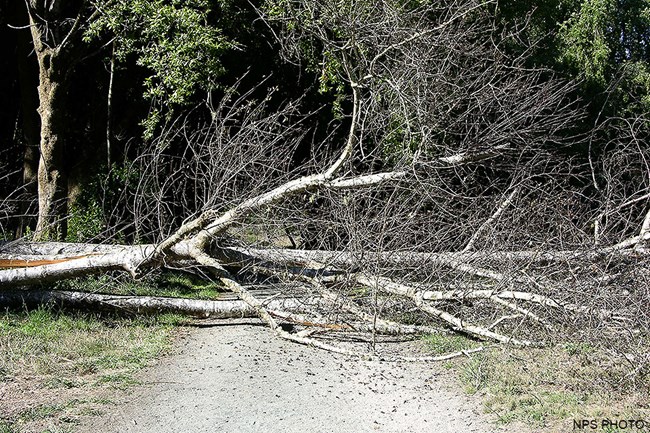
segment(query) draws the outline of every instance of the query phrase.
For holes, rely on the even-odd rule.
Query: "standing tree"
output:
[[[40,132],[40,158],[38,168],[38,180],[39,214],[36,239],[49,240],[64,239],[66,232],[67,200],[67,175],[64,165],[66,138],[71,127],[66,116],[67,96],[71,84],[69,78],[70,71],[85,54],[81,44],[81,27],[87,13],[85,5],[68,3],[57,1],[52,3],[27,0],[26,4],[31,33],[39,69],[39,112],[41,121]]]
[[[148,136],[160,121],[162,107],[169,109],[180,104],[186,104],[193,92],[200,88],[211,90],[217,85],[214,79],[219,73],[218,56],[230,46],[220,35],[217,29],[207,23],[208,3],[202,0],[171,2],[160,0],[118,1],[99,1],[81,0],[72,2],[29,0],[25,2],[39,72],[40,156],[38,172],[38,193],[39,209],[35,240],[63,240],[67,233],[68,177],[66,158],[70,158],[71,133],[76,124],[69,117],[67,109],[74,101],[70,101],[69,94],[75,83],[71,76],[75,67],[114,42],[117,59],[124,60],[128,54],[136,54],[138,64],[148,69],[150,74],[145,81],[147,96],[154,102],[154,109],[146,121]]]
[[[649,72],[650,52],[648,48],[650,40],[650,7],[646,0],[546,0],[534,2],[524,2],[505,0],[495,6],[495,13],[499,18],[500,25],[509,28],[520,29],[518,37],[509,48],[516,51],[531,51],[530,64],[545,65],[582,81],[580,92],[590,106],[593,116],[602,115],[633,116],[647,112],[650,107],[650,87]]]

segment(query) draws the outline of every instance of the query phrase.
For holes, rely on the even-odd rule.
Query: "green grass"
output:
[[[218,299],[223,290],[221,285],[193,275],[165,271],[154,275],[146,276],[139,280],[133,280],[127,277],[113,277],[109,275],[92,276],[67,280],[57,283],[56,288],[62,290],[69,290],[96,293],[108,293],[118,295],[143,296],[180,297],[186,298],[212,300]]]
[[[69,431],[76,418],[101,411],[104,401],[110,401],[105,394],[111,390],[124,390],[138,383],[135,373],[170,349],[176,326],[188,323],[189,319],[176,314],[164,314],[148,316],[123,316],[83,312],[64,312],[52,307],[42,307],[31,311],[0,312],[0,382],[13,383],[28,387],[10,402],[0,402],[0,417],[6,417],[0,424],[0,433],[19,433],[23,431],[44,431],[44,422],[57,432]],[[108,275],[75,279],[57,284],[55,288],[90,292],[131,295],[179,297],[198,299],[217,299],[223,290],[219,285],[188,274],[163,272],[137,281],[115,278]],[[78,400],[78,394],[86,397]],[[27,409],[18,412],[20,406]]]
[[[83,379],[71,377],[51,377],[43,381],[43,387],[50,389],[66,389],[79,388],[84,386],[85,382]]]
[[[523,423],[536,432],[571,431],[573,419],[650,419],[650,376],[632,383],[624,382],[627,372],[626,365],[615,363],[611,356],[587,344],[570,344],[538,349],[496,349],[474,354],[470,358],[458,360],[450,365],[458,373],[467,393],[483,395],[486,411],[495,415],[500,423],[507,424],[515,421]],[[466,348],[469,343],[453,338],[434,338],[433,354],[442,353],[442,348],[451,351]]]
[[[82,402],[78,400],[73,400],[63,404],[42,405],[22,411],[19,416],[19,419],[23,422],[36,421],[52,417],[62,412],[67,409],[72,408]]]
[[[139,368],[162,353],[169,347],[171,330],[173,325],[185,319],[175,315],[165,315],[141,318],[126,318],[104,317],[91,314],[77,313],[65,314],[45,307],[24,313],[6,313],[0,316],[0,369],[5,377],[27,372],[34,375],[50,376],[48,383],[53,386],[58,383],[66,387],[81,383],[78,376],[106,370],[131,370]]]
[[[176,325],[185,321],[183,317],[168,314],[144,317],[121,317],[82,313],[66,313],[44,307],[32,311],[0,313],[0,372],[4,381],[24,381],[32,389],[20,400],[27,408],[0,423],[0,433],[18,433],[24,428],[41,431],[43,419],[56,426],[56,432],[69,431],[69,424],[75,422],[75,416],[96,412],[106,399],[104,395],[96,396],[103,389],[125,389],[137,383],[134,374],[170,348]],[[39,396],[38,389],[57,390],[52,395],[56,398]],[[89,397],[85,399],[66,397],[73,389]],[[10,402],[3,410],[11,410]]]
[[[17,427],[12,423],[5,421],[0,420],[0,433],[19,433],[19,431]]]
[[[423,337],[423,341],[425,342],[428,349],[432,355],[443,355],[470,349],[475,348],[481,345],[481,343],[459,334],[447,334],[442,333],[438,334],[430,334]]]
[[[125,389],[133,385],[141,383],[135,379],[132,375],[123,373],[116,373],[114,374],[110,374],[102,375],[97,382],[99,384],[105,384],[109,385],[114,388],[121,389]]]

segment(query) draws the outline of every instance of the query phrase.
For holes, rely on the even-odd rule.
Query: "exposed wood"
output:
[[[63,258],[53,259],[39,259],[35,257],[28,259],[22,259],[18,258],[14,259],[6,259],[0,258],[0,269],[7,268],[14,268],[31,267],[48,265],[67,262],[73,260],[89,257],[91,255],[83,255],[81,256],[76,256]]]
[[[111,158],[112,148],[111,140],[112,134],[112,121],[113,99],[113,89],[115,73],[116,53],[116,43],[113,41],[112,47],[110,65],[109,80],[107,94],[107,107],[106,130],[106,160],[108,169],[110,170],[112,162]]]
[[[95,255],[90,255],[72,260],[66,260],[47,265],[0,270],[0,287],[5,288],[55,281],[67,278],[92,274],[119,269],[124,270],[134,275],[138,272],[139,266],[150,253],[149,248],[133,248],[124,253],[111,253]]]

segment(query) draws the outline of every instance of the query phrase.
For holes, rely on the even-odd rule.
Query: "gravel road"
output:
[[[104,415],[91,418],[81,428],[82,432],[156,433],[243,432],[324,433],[328,432],[489,433],[505,431],[493,427],[472,401],[451,386],[440,364],[394,363],[354,359],[287,342],[273,336],[269,329],[251,324],[239,324],[235,326],[215,326],[193,330],[179,342],[177,351],[143,374],[144,386],[135,387],[122,403]]]

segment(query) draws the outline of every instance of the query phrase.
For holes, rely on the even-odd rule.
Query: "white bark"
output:
[[[466,152],[457,154],[446,157],[439,158],[438,161],[448,165],[454,166],[474,162],[478,162],[498,156],[501,150],[507,149],[508,145],[501,145],[487,151],[481,152],[474,152],[476,153]]]
[[[359,283],[365,286],[375,288],[387,292],[407,297],[413,300],[420,309],[450,324],[455,330],[476,336],[477,337],[520,346],[537,346],[541,343],[524,340],[521,340],[499,334],[485,328],[466,323],[458,317],[437,308],[425,302],[423,296],[423,292],[414,287],[401,284],[392,281],[386,278],[357,274],[354,279]]]
[[[358,126],[360,107],[359,90],[353,85],[353,110],[350,128],[345,146],[340,156],[329,168],[318,174],[307,176],[290,181],[270,191],[247,200],[226,212],[220,215],[215,210],[208,210],[194,220],[183,225],[171,236],[156,247],[154,258],[164,254],[171,250],[173,246],[183,241],[185,237],[199,230],[202,230],[192,238],[191,242],[196,248],[204,249],[212,238],[220,234],[233,224],[239,221],[254,211],[280,201],[291,195],[324,185],[333,179],[342,166],[352,155]]]
[[[532,250],[510,251],[489,251],[443,252],[437,253],[402,251],[364,251],[363,260],[399,266],[410,266],[429,263],[461,268],[477,262],[491,262],[496,263],[519,262],[533,263],[554,262],[566,262],[574,260],[594,260],[602,257],[611,256],[630,257],[646,251],[635,251],[627,249],[637,244],[641,239],[637,236],[615,245],[609,247],[593,250],[560,250],[552,251]],[[309,263],[317,262],[336,267],[354,266],[361,259],[360,255],[344,251],[328,250],[268,249],[241,247],[229,247],[224,250],[243,260],[253,258],[288,265],[303,265],[308,267]],[[488,270],[484,270],[488,278],[499,277],[490,274]],[[475,267],[473,271],[468,268],[471,272],[478,271]]]
[[[460,290],[456,291],[423,291],[422,296],[424,300],[434,301],[460,299],[493,299],[526,301],[544,306],[580,314],[596,314],[602,318],[609,317],[616,317],[613,311],[601,309],[593,310],[586,306],[579,305],[561,302],[548,296],[538,294],[519,291],[510,291],[506,290],[502,291],[494,290],[471,290],[465,291]]]
[[[132,274],[136,275],[139,266],[151,252],[151,248],[143,247],[141,248],[131,248],[123,252],[117,252],[84,256],[82,257],[51,264],[39,266],[0,270],[0,287],[9,287],[22,285],[39,284],[43,282],[55,281],[67,278],[118,269],[124,270]]]
[[[639,233],[640,242],[636,244],[636,250],[639,251],[642,247],[646,240],[650,238],[650,211],[648,211],[643,221],[641,229]]]
[[[344,310],[353,314],[365,321],[372,324],[371,331],[390,334],[430,334],[439,332],[436,328],[427,326],[406,325],[377,317],[366,312],[353,302],[343,296],[338,295],[325,287],[323,283],[314,278],[307,277],[303,277],[314,286],[323,298],[340,307]]]
[[[242,300],[203,300],[148,296],[136,296],[114,295],[67,291],[53,291],[47,290],[25,291],[0,292],[0,306],[16,306],[21,308],[25,305],[40,305],[50,303],[55,303],[63,307],[105,310],[142,314],[163,313],[174,313],[197,318],[208,318],[221,319],[232,318],[257,317],[257,312]],[[304,310],[305,299],[272,299],[265,303],[266,307],[272,310],[283,311],[287,310],[300,311]]]
[[[517,186],[501,203],[495,212],[476,230],[466,245],[462,252],[466,252],[472,250],[476,242],[486,229],[490,227],[493,223],[510,205],[521,189]]]

